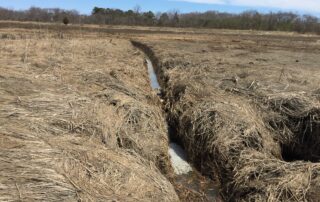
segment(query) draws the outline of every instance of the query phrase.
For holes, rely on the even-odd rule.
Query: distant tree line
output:
[[[93,24],[126,25],[157,26],[186,27],[209,28],[240,29],[246,30],[249,29],[255,30],[280,31],[295,31],[301,33],[311,32],[320,34],[320,22],[319,18],[309,15],[299,15],[289,12],[282,12],[262,14],[255,11],[248,11],[238,14],[224,13],[226,12],[209,11],[202,13],[197,12],[180,14],[176,11],[173,11],[161,13],[154,13],[150,11],[146,12],[141,12],[140,6],[133,9],[134,10],[123,11],[119,9],[115,9],[95,7],[90,15],[82,15],[75,10],[65,10],[57,8],[49,9],[44,9],[33,7],[27,10],[20,11],[12,10],[4,8],[0,8],[0,20],[32,21],[45,22],[65,22],[76,24]]]
[[[12,10],[0,7],[0,20],[6,20],[23,21],[27,21],[48,22],[62,22],[65,17],[67,17],[70,22],[74,23],[78,23],[79,21],[79,17],[81,16],[78,11],[74,10],[65,10],[57,8],[48,9],[44,9],[35,7],[31,7],[30,9],[21,11]]]
[[[294,31],[302,33],[308,32],[312,32],[320,34],[320,22],[319,18],[309,15],[305,15],[301,16],[290,12],[282,12],[263,14],[259,13],[255,11],[248,11],[238,14],[222,13],[213,11],[209,11],[204,13],[192,13],[184,14],[180,15],[180,19],[179,24],[183,27],[199,27],[216,28],[239,29],[245,29],[273,31]]]

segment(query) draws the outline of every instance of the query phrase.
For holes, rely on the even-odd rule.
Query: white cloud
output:
[[[178,0],[180,1],[184,1],[198,3],[216,4],[229,5],[236,6],[257,7],[275,8],[282,9],[300,11],[315,12],[319,12],[320,10],[320,0]]]

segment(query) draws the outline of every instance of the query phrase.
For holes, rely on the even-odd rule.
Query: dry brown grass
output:
[[[144,58],[128,41],[114,38],[102,37],[96,39],[93,33],[83,37],[77,32],[73,37],[71,33],[59,38],[59,33],[15,30],[1,30],[1,33],[11,33],[10,37],[0,38],[0,135],[0,201],[33,201],[37,200],[56,201],[177,201],[178,199],[173,187],[160,171],[171,173],[168,163],[168,140],[165,123],[160,107],[158,106],[150,88],[147,72],[144,66]]]
[[[65,26],[51,24],[0,22],[0,120],[0,201],[22,200],[71,201],[178,201],[173,187],[163,175],[170,176],[172,171],[168,162],[168,148],[167,126],[155,95],[150,88],[142,54],[129,43],[132,37],[150,46],[146,50],[157,66],[161,84],[165,93],[166,107],[172,125],[178,129],[178,137],[183,143],[194,165],[203,173],[214,178],[218,176],[222,185],[222,193],[227,201],[316,201],[319,197],[319,143],[320,122],[319,117],[319,36],[245,31],[129,27]],[[173,182],[182,200],[202,200],[204,197],[186,190]]]
[[[317,201],[319,197],[319,163],[320,158],[319,145],[320,114],[318,90],[320,82],[318,65],[319,61],[319,46],[315,42],[319,38],[312,36],[269,35],[265,33],[258,35],[244,33],[237,35],[218,34],[211,36],[206,35],[198,38],[191,35],[162,36],[141,38],[136,39],[147,45],[143,47],[154,60],[162,79],[162,85],[166,94],[167,109],[170,113],[172,124],[178,128],[180,138],[188,152],[190,158],[202,172],[213,177],[217,173],[222,184],[224,199],[234,201]]]

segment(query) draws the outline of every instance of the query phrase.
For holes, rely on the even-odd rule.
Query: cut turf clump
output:
[[[320,158],[320,109],[318,101],[311,95],[306,95],[303,93],[283,93],[270,97],[268,101],[271,105],[272,110],[276,112],[279,120],[272,122],[273,129],[278,132],[278,134],[282,148],[282,156],[284,160],[289,162],[302,160],[303,161],[319,162]]]

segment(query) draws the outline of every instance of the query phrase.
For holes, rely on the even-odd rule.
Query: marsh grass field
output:
[[[214,200],[206,195],[207,181],[214,182],[217,194],[215,201],[315,201],[319,200],[320,182],[320,36],[293,33],[223,30],[117,26],[87,26],[10,22],[2,21],[0,28],[0,201],[207,201]],[[174,173],[168,152],[170,140],[184,147],[189,162],[196,171],[197,190],[189,186]],[[152,61],[161,89],[161,94],[152,89],[145,61],[147,57]]]

